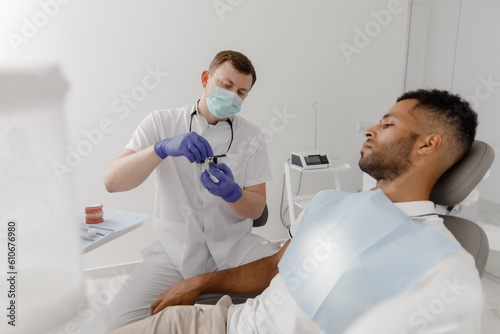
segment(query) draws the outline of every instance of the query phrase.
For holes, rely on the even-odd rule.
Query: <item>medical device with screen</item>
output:
[[[330,164],[326,153],[320,152],[295,152],[297,153],[291,152],[291,164],[304,169],[311,169],[324,168],[329,167]]]

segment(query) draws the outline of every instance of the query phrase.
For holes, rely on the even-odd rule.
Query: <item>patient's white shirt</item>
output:
[[[462,334],[480,333],[482,299],[481,282],[472,257],[467,251],[462,249],[444,257],[435,264],[409,292],[389,299],[377,305],[358,318],[344,333],[349,334],[372,334],[447,333]],[[269,287],[260,295],[254,299],[250,299],[244,304],[229,307],[227,333],[324,333],[300,307],[289,293],[282,278],[279,273],[272,280]],[[458,243],[452,234],[446,228],[434,209],[434,204],[429,201],[414,201],[416,202],[395,203],[406,215],[419,221]],[[411,265],[410,258],[407,265]]]

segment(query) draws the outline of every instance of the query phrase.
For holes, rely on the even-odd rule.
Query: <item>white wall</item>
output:
[[[266,130],[274,180],[268,183],[267,191],[270,219],[267,225],[255,231],[273,240],[286,236],[279,217],[284,162],[292,151],[310,150],[314,148],[314,102],[318,108],[318,149],[349,163],[354,168],[341,179],[346,190],[361,189],[361,172],[356,167],[363,136],[356,131],[356,121],[377,121],[393,103],[402,89],[402,75],[405,63],[407,16],[407,1],[380,0],[308,1],[277,0],[273,1],[217,1],[89,1],[73,1],[48,8],[53,14],[36,32],[25,30],[32,35],[16,48],[6,37],[0,40],[0,62],[9,63],[58,62],[71,85],[66,106],[68,138],[71,149],[85,149],[85,131],[96,135],[87,156],[73,163],[77,207],[82,210],[87,203],[102,202],[104,206],[133,211],[153,213],[154,182],[152,177],[137,189],[125,193],[109,194],[104,190],[103,179],[108,164],[123,149],[137,125],[152,110],[181,106],[195,102],[201,94],[200,75],[217,51],[224,49],[238,50],[250,57],[257,70],[257,83],[244,105],[241,115]],[[86,255],[87,266],[98,266],[141,259],[138,251],[153,239],[151,227],[148,222],[145,228]],[[27,21],[43,19],[39,2],[31,0],[21,4],[1,3],[2,35],[13,33],[20,35]],[[138,93],[149,68],[168,72],[156,89],[152,90],[125,114],[122,94]],[[232,4],[220,17],[213,5],[218,3]],[[109,123],[101,140],[95,131],[103,120]],[[347,57],[341,50],[348,44],[357,49]],[[383,16],[380,11],[389,8],[393,14]],[[284,113],[292,116],[283,118]]]
[[[490,170],[490,178],[481,185],[480,198],[486,200],[500,204],[500,139],[498,135],[500,123],[500,45],[499,41],[500,25],[500,2],[485,0],[462,0],[461,15],[452,90],[466,97],[472,104],[478,113],[479,121],[477,139],[485,141],[493,147],[496,154],[496,158]]]
[[[500,45],[497,40],[500,29],[500,3],[496,1],[482,0],[414,0],[413,5],[406,89],[410,90],[421,87],[446,89],[462,95],[471,102],[479,117],[477,139],[485,141],[493,147],[497,157],[490,170],[491,174],[487,182],[481,183],[480,199],[500,203],[500,142],[497,135],[500,118],[498,111],[500,104]]]
[[[435,88],[451,90],[454,70],[454,60],[456,52],[456,43],[459,24],[461,0],[413,0],[411,14],[407,72],[405,90],[412,90],[420,88]]]

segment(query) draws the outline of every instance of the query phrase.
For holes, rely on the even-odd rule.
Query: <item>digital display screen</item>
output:
[[[317,155],[310,156],[312,155],[305,157],[305,160],[307,164],[316,163],[320,163],[320,157],[321,156]]]

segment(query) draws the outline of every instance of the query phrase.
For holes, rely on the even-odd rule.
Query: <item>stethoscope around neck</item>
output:
[[[229,124],[231,131],[231,139],[229,145],[227,149],[223,154],[214,156],[213,158],[222,157],[226,155],[226,154],[230,149],[233,142],[233,137],[234,137],[232,121],[228,118],[227,121],[228,125]],[[195,107],[195,110],[191,113],[190,117],[189,132],[192,132],[192,126],[193,118],[196,114],[197,113],[197,109]]]

